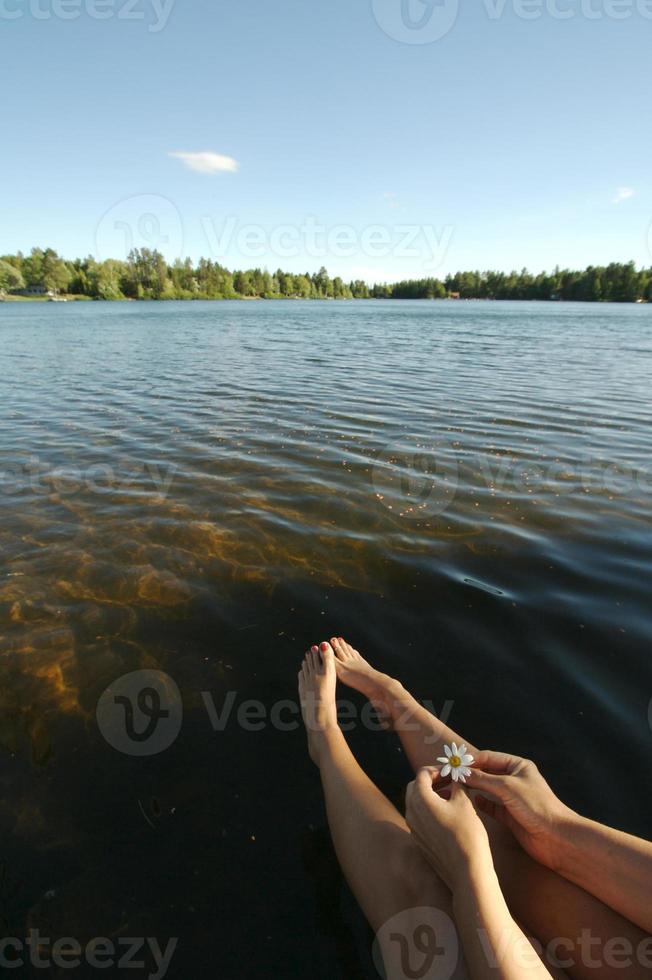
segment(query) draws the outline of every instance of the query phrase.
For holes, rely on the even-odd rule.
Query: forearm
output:
[[[512,917],[506,904],[493,865],[470,868],[458,884],[453,893],[453,909],[467,964],[473,980],[542,980],[551,977],[534,948]]]
[[[622,832],[601,825],[572,813],[567,823],[558,830],[556,843],[557,863],[554,870],[568,880],[578,885],[645,931],[652,932],[652,844]]]

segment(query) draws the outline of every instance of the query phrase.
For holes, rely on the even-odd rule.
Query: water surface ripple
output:
[[[222,732],[212,731],[200,692],[272,703],[294,697],[297,663],[307,644],[340,632],[438,708],[452,701],[451,724],[476,742],[534,756],[567,801],[600,819],[648,836],[652,617],[651,448],[652,308],[574,304],[358,302],[350,303],[0,304],[0,856],[9,884],[0,895],[0,916],[18,936],[32,923],[46,924],[54,936],[178,935],[184,952],[169,976],[222,976],[301,975],[308,956],[313,977],[372,976],[367,933],[344,890],[327,842],[320,791],[299,730],[248,732],[231,719]],[[173,677],[184,697],[184,727],[171,749],[147,760],[122,756],[103,742],[94,720],[98,697],[112,680],[141,667],[163,670]],[[349,736],[367,769],[395,797],[410,775],[391,736],[357,729]]]

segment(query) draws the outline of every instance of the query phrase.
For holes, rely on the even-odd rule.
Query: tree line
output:
[[[459,272],[441,279],[429,278],[371,285],[361,280],[346,282],[340,277],[331,278],[323,266],[317,273],[293,274],[278,270],[272,273],[258,268],[241,271],[230,271],[219,263],[204,258],[195,264],[189,259],[168,263],[160,251],[144,248],[132,250],[125,261],[110,259],[100,262],[91,257],[70,261],[62,258],[51,248],[34,248],[29,255],[19,254],[0,256],[0,291],[4,294],[39,291],[66,294],[101,300],[146,299],[238,299],[245,298],[288,299],[436,299],[445,298],[511,300],[555,300],[601,302],[629,302],[652,301],[652,268],[638,270],[633,262],[589,267],[582,271],[556,269],[551,273],[533,274],[524,269],[507,273],[489,271]]]

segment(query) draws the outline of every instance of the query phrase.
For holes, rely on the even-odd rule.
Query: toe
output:
[[[345,652],[343,643],[340,638],[331,638],[331,645],[333,649],[336,656],[341,659]]]
[[[320,649],[321,660],[324,668],[324,674],[334,669],[335,655],[332,646],[328,643],[325,642],[321,644]]]

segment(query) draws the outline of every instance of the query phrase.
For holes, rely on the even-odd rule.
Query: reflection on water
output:
[[[634,774],[644,772],[652,737],[646,716],[652,692],[650,597],[652,480],[649,381],[652,363],[652,319],[649,308],[544,304],[354,303],[3,305],[0,309],[0,774],[0,855],[13,886],[0,889],[0,915],[23,933],[29,922],[46,923],[58,935],[178,935],[186,952],[169,975],[194,976],[208,964],[241,977],[272,961],[280,974],[300,975],[304,958],[317,956],[314,977],[373,975],[358,917],[340,894],[340,879],[324,839],[320,794],[298,731],[211,731],[200,692],[272,702],[293,696],[297,660],[308,643],[342,631],[436,705],[455,701],[451,723],[476,741],[537,756],[568,801],[638,833],[647,833],[638,790],[617,772],[606,797],[595,771],[627,740]],[[183,734],[165,754],[148,760],[123,758],[103,743],[94,720],[98,697],[115,678],[138,669],[166,670],[185,700]],[[350,736],[372,774],[395,794],[409,775],[390,737],[356,731]],[[572,779],[562,764],[570,744],[587,766]]]

